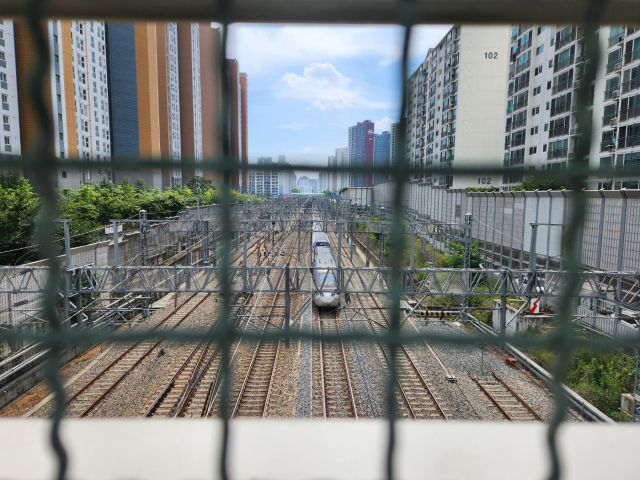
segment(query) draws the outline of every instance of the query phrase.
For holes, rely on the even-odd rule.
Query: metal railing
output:
[[[615,24],[640,23],[639,2],[609,1],[606,10],[601,0],[578,3],[569,8],[561,2],[546,3],[543,11],[537,2],[477,3],[470,9],[464,2],[392,1],[370,2],[364,9],[362,1],[346,0],[339,2],[256,0],[171,2],[150,0],[97,2],[48,2],[40,0],[10,0],[0,4],[0,17],[24,16],[34,38],[36,68],[30,73],[31,100],[41,113],[48,110],[42,93],[48,85],[49,52],[43,27],[43,12],[53,17],[165,20],[210,20],[222,23],[221,60],[215,64],[221,69],[226,65],[227,28],[230,23],[248,22],[283,23],[365,23],[402,24],[404,31],[400,75],[398,144],[396,148],[402,157],[405,151],[408,59],[413,24],[426,19],[433,23],[469,22],[490,24],[498,19],[525,23],[531,18],[545,19],[547,24],[584,23],[585,45],[597,42],[596,22]],[[53,238],[53,222],[57,217],[57,195],[49,181],[60,167],[68,165],[84,168],[102,165],[97,161],[56,159],[51,156],[52,138],[51,119],[43,114],[37,118],[39,133],[32,145],[23,145],[22,151],[30,153],[16,160],[29,167],[43,189],[43,205],[38,252],[50,265],[42,270],[44,316],[50,328],[50,334],[36,337],[30,332],[0,330],[0,342],[35,338],[50,347],[45,374],[56,399],[50,441],[57,463],[57,479],[67,478],[68,457],[59,429],[64,416],[66,396],[59,370],[58,357],[63,346],[81,340],[89,339],[122,344],[139,338],[126,331],[119,334],[67,328],[69,319],[61,316],[58,308],[58,290],[65,272],[61,271]],[[402,257],[406,240],[403,212],[403,195],[412,171],[405,158],[399,158],[393,167],[371,169],[367,166],[340,167],[264,166],[265,170],[348,172],[358,175],[375,173],[392,174],[396,188],[393,204],[395,214],[390,223],[391,254],[388,267],[375,271],[385,278],[390,307],[390,326],[384,335],[353,334],[347,338],[368,342],[385,342],[391,354],[385,410],[388,425],[383,477],[396,478],[396,399],[393,381],[398,375],[396,357],[402,342],[433,341],[469,345],[485,342],[501,346],[507,345],[504,330],[495,338],[484,333],[464,335],[445,335],[426,332],[411,334],[401,330],[400,300],[406,286],[413,283],[415,271],[403,268]],[[562,240],[564,276],[559,292],[558,312],[552,344],[548,338],[529,339],[513,338],[513,348],[528,346],[550,347],[555,350],[556,364],[548,376],[557,409],[549,418],[547,440],[551,480],[560,479],[563,464],[558,452],[558,430],[567,413],[569,402],[563,383],[572,350],[581,347],[616,349],[621,343],[600,339],[583,339],[576,336],[572,314],[578,289],[585,283],[578,246],[586,214],[586,198],[582,187],[587,175],[586,165],[580,161],[565,170],[554,172],[572,192],[572,209],[566,219]],[[238,268],[229,266],[234,232],[230,212],[231,198],[230,177],[245,169],[231,151],[229,78],[220,74],[223,104],[218,138],[222,147],[221,156],[202,162],[203,170],[221,173],[225,181],[221,186],[220,254],[218,267],[203,267],[201,271],[227,279]],[[576,148],[576,158],[583,159],[589,155],[592,120],[586,105],[598,62],[597,50],[587,50],[588,61],[584,80],[578,92],[578,119],[584,138]],[[221,311],[220,328],[207,335],[219,346],[223,358],[228,359],[232,340],[256,337],[233,330],[231,314],[232,282],[220,282]],[[229,436],[233,426],[229,420],[230,373],[228,360],[220,366],[220,405],[223,422],[218,478],[228,479]],[[525,278],[533,285],[531,270],[514,277],[496,270],[500,282],[489,292],[473,291],[479,295],[524,295]],[[451,167],[447,175],[504,174],[494,163],[477,163],[470,167]],[[488,273],[465,269],[451,273],[444,283],[435,273],[424,270],[434,289],[440,283],[465,285],[461,279]],[[341,337],[292,331],[285,334],[287,339],[339,341]],[[156,337],[179,341],[202,339],[203,334],[154,333]],[[123,273],[144,277],[146,269],[141,267],[117,269],[106,267],[103,273],[107,276]],[[170,162],[142,159],[135,167],[176,167]],[[122,169],[133,168],[129,159],[115,158],[112,165]],[[568,37],[561,38],[555,48],[560,48],[579,36],[575,28]],[[443,170],[438,165],[423,168],[417,173],[439,175]],[[171,279],[163,288],[174,291],[186,288],[186,282],[173,284]],[[548,152],[548,159],[568,156],[567,148]],[[161,269],[170,279],[175,269]],[[264,338],[277,339],[284,334],[278,333]],[[553,94],[562,91],[555,85]],[[34,275],[37,269],[23,275]]]
[[[621,110],[620,113],[620,121],[624,121],[629,119],[631,118],[635,118],[640,116],[640,106],[636,107],[634,107],[626,109]]]
[[[555,63],[554,64],[554,73],[555,73],[568,67],[574,64],[575,59],[575,55],[570,55],[570,56]]]
[[[559,105],[556,104],[556,106],[551,108],[550,111],[550,116],[552,117],[566,112],[571,111],[571,105],[572,105],[570,101],[567,101]]]
[[[640,145],[640,135],[631,135],[633,136],[628,136],[619,138],[617,144],[618,149],[624,148],[628,148]]]
[[[573,79],[569,79],[569,80],[564,81],[552,86],[552,94],[556,94],[557,93],[568,89],[572,87],[573,85]]]
[[[549,159],[566,158],[568,155],[568,148],[564,148],[562,149],[548,150],[547,160],[551,160]]]
[[[640,59],[640,48],[636,48],[630,52],[627,52],[624,56],[624,61],[625,65],[632,62],[637,60]]]
[[[568,135],[569,133],[569,126],[570,125],[566,124],[565,125],[557,127],[555,127],[549,131],[549,138],[551,138],[564,135]]]

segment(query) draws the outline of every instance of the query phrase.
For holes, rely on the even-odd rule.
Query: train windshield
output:
[[[323,270],[318,270],[318,287],[332,287],[336,285],[335,277],[333,271]]]

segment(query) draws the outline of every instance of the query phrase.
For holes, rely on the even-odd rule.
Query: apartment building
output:
[[[336,172],[327,172],[327,189],[332,192],[336,192],[338,191],[337,187],[337,183],[338,175]],[[335,155],[333,155],[328,157],[328,168],[337,167],[337,160]]]
[[[58,169],[57,186],[61,188],[77,188],[81,185],[112,178],[111,163],[111,141],[108,80],[106,54],[105,23],[101,21],[75,20],[71,21],[48,21],[51,61],[50,90],[53,119],[54,149],[56,156],[63,158],[93,159],[106,162],[104,167],[83,167]]]
[[[0,152],[0,156],[7,155],[20,155],[22,152],[20,138],[20,121],[18,95],[18,82],[16,64],[14,28],[13,21],[0,19],[0,83],[1,109],[3,129],[2,131],[3,141]]]
[[[390,131],[390,162],[393,167],[395,165],[398,157],[398,146],[397,148],[398,140],[398,135],[399,123],[392,123]]]
[[[343,148],[337,148],[335,151],[335,161],[337,166],[343,168],[349,168],[349,150],[348,146]],[[350,173],[346,171],[342,171],[337,174],[336,179],[336,192],[339,192],[340,190],[349,186],[349,179]]]
[[[601,56],[596,82],[592,87],[593,119],[594,128],[589,160],[591,168],[606,167],[615,167],[617,171],[623,171],[625,167],[640,167],[640,30],[635,27],[601,27],[599,37]],[[609,190],[632,189],[640,189],[640,176],[632,178],[597,176],[589,180],[590,187]]]
[[[166,24],[158,24],[156,29],[157,39],[159,111],[160,144],[161,158],[176,164],[173,168],[162,167],[162,188],[182,186],[181,149],[180,111],[179,82],[178,43],[178,31],[176,22]]]
[[[373,167],[374,161],[374,124],[371,120],[366,120],[348,128],[348,145],[349,167]],[[361,172],[349,172],[349,187],[369,187],[373,186],[373,173]]]
[[[327,172],[319,172],[319,177],[317,185],[317,193],[322,193],[329,190],[329,183],[328,176]]]
[[[248,193],[265,194],[273,196],[279,195],[279,173],[281,172],[268,170],[257,170],[253,171],[250,171],[248,177]],[[272,157],[257,157],[258,166],[265,165],[269,165],[273,164]]]
[[[290,195],[292,189],[296,187],[297,178],[294,171],[290,170],[291,171],[278,171],[278,195]],[[278,164],[284,166],[290,166],[285,159],[285,155],[278,155]]]
[[[496,175],[482,175],[474,178],[446,175],[446,169],[453,166],[473,166],[479,163],[498,166],[502,165],[502,140],[504,128],[504,85],[507,74],[509,27],[495,26],[464,26],[453,26],[436,47],[428,50],[426,58],[408,80],[406,159],[416,168],[434,166],[442,168],[443,174],[415,174],[414,180],[454,187],[498,186],[501,179]]]
[[[564,169],[574,159],[578,138],[576,90],[581,86],[585,63],[583,31],[579,28],[571,26],[519,26],[512,26],[505,126],[504,165],[523,169],[521,174],[503,175],[502,188],[506,191],[521,182],[526,171]],[[600,60],[595,82],[591,86],[590,105],[593,117],[589,162],[590,168],[640,166],[640,122],[636,120],[640,115],[636,107],[640,101],[640,34],[634,27],[602,27],[598,35]],[[589,189],[638,189],[640,179],[623,179],[614,177],[594,176],[589,181]]]
[[[374,167],[381,168],[389,167],[391,160],[391,136],[390,132],[386,131],[379,134],[374,134]],[[389,179],[389,174],[374,173],[374,183],[380,183]]]

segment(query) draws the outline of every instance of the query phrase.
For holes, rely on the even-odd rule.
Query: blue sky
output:
[[[389,26],[349,26],[247,25],[239,24],[231,26],[227,55],[238,60],[241,71],[247,73],[249,88],[249,154],[251,164],[260,156],[286,155],[288,161],[299,164],[326,164],[326,159],[337,148],[347,146],[347,128],[366,118],[376,123],[376,133],[387,130],[392,121],[397,121],[399,114],[399,75],[402,35],[402,28]],[[436,44],[451,26],[421,26],[414,29],[411,46],[411,72],[423,60],[428,49]]]

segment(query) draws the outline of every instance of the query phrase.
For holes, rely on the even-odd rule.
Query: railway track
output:
[[[215,413],[220,384],[221,354],[218,344],[202,341],[191,350],[174,374],[170,377],[142,416],[147,417],[205,417]],[[256,409],[252,406],[256,398],[262,399],[265,387],[264,381],[266,377],[265,366],[271,366],[271,374],[275,368],[279,346],[278,341],[275,353],[271,342],[259,341],[253,348],[254,353],[241,388],[242,394],[237,397],[233,409],[234,415],[257,415]],[[255,305],[251,306],[252,315],[259,309],[264,307],[259,306],[261,293],[251,292],[244,300],[242,304],[234,308],[232,315],[236,317],[236,329],[243,320],[237,314],[244,312],[250,302],[255,300]],[[262,331],[270,331],[275,327],[269,322],[261,322],[260,319],[268,318],[276,307],[277,296],[275,295],[266,315],[255,314],[255,318],[260,322]],[[280,234],[281,247],[269,257],[270,265],[275,265],[281,258],[281,253],[291,232]],[[229,348],[234,353],[229,363],[234,364],[236,354],[241,347],[242,339],[234,342]],[[256,321],[245,317],[244,326],[245,330],[250,324],[256,327]],[[268,260],[264,253],[258,257],[258,265]],[[270,374],[267,388],[267,398],[273,375]],[[261,414],[265,414],[267,402],[265,400]],[[256,249],[263,247],[265,242],[259,242]],[[290,258],[295,248],[291,250]]]
[[[410,352],[404,345],[400,345],[396,352],[395,362],[396,366],[396,376],[395,380],[396,386],[397,404],[399,408],[398,414],[403,418],[417,419],[435,419],[448,420],[446,412],[440,402],[436,393],[419,370]],[[373,294],[363,295],[365,294],[352,294],[363,309],[362,313],[372,331],[381,336],[387,334],[390,323],[381,304]],[[392,353],[390,348],[380,340],[376,342],[388,367],[391,368],[392,362]],[[346,255],[342,259],[349,261]]]
[[[342,340],[336,341],[315,341],[316,349],[314,356],[314,371],[320,373],[320,391],[317,396],[322,406],[316,410],[322,412],[323,418],[358,418],[358,411],[350,375],[345,349]],[[314,309],[317,315],[314,325],[316,333],[340,336],[339,314],[337,308],[327,313],[322,314],[319,309]]]
[[[137,342],[127,349],[109,364],[90,381],[70,398],[67,403],[67,416],[74,417],[86,417],[94,413],[119,384],[144,360],[157,350],[163,340],[146,340]],[[160,329],[169,331],[175,329],[181,324],[202,304],[209,294],[197,293],[190,297],[176,310],[163,319],[152,331]]]
[[[282,344],[281,340],[266,340],[260,337],[252,351],[251,356],[244,375],[239,383],[238,388],[233,388],[231,397],[236,399],[230,407],[230,418],[246,416],[265,417],[267,413],[278,357]],[[266,312],[258,313],[257,310],[265,310],[264,306],[258,305],[262,291],[260,292],[252,309],[257,317],[261,317],[262,329],[261,334],[283,331],[284,323],[284,318],[275,322],[272,319],[277,300],[284,300],[284,295],[279,293],[274,294]],[[285,264],[290,262],[298,242],[294,240],[294,244],[288,255]],[[279,287],[284,278],[282,276],[275,287]],[[282,256],[277,253],[274,263]],[[280,252],[283,250],[286,242],[283,242]]]
[[[544,421],[525,400],[519,395],[501,378],[490,369],[491,375],[483,378],[478,378],[473,375],[467,370],[470,377],[478,386],[484,394],[497,409],[504,418],[510,421]]]

